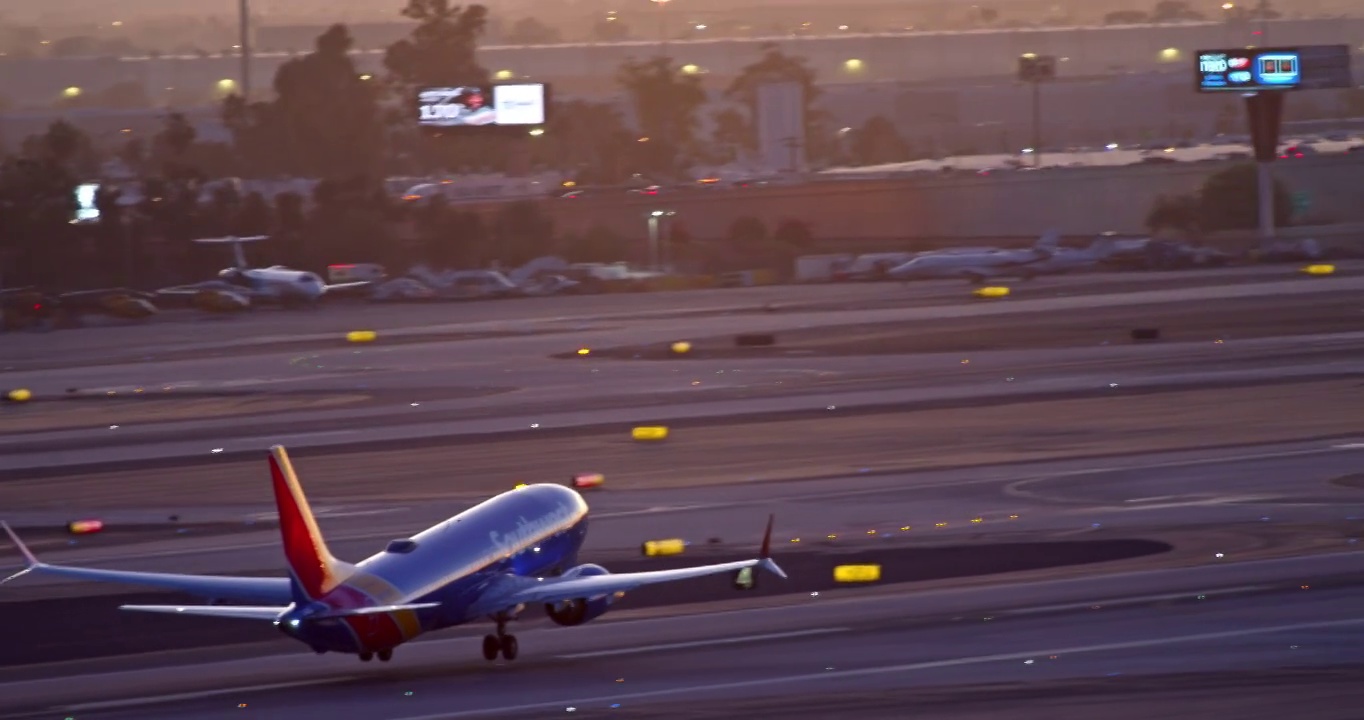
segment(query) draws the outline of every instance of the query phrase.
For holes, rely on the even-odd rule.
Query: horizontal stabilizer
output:
[[[439,607],[441,603],[417,603],[415,604],[401,604],[331,611],[315,615],[310,615],[308,619],[335,618],[374,614],[382,614],[403,611],[411,611]]]
[[[183,606],[161,605],[122,605],[121,610],[203,616],[212,617],[263,620],[274,620],[289,609],[288,606],[277,607],[245,606]]]

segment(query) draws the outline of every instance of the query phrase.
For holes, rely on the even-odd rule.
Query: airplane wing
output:
[[[746,568],[759,567],[784,579],[788,576],[770,557],[770,543],[774,517],[770,517],[759,558],[732,562],[666,570],[575,577],[535,579],[526,578],[527,585],[513,591],[505,599],[498,598],[508,606],[524,603],[549,603],[629,591],[644,585],[676,581],[738,571]]]
[[[221,618],[227,618],[261,620],[274,620],[290,609],[289,606],[175,606],[164,605],[121,605],[120,610],[202,616]]]
[[[364,281],[357,281],[324,285],[324,290],[328,292],[350,289],[354,289],[367,287],[374,284],[373,281],[366,280]]]
[[[40,562],[6,522],[0,521],[1,525],[26,562],[26,568],[0,582],[4,583],[31,572],[86,580],[147,586],[182,592],[211,599],[286,605],[294,601],[288,578],[263,578],[193,575],[108,570],[51,565]]]
[[[676,569],[557,579],[548,578],[532,586],[513,593],[505,602],[508,606],[526,603],[551,603],[587,597],[594,597],[632,590],[644,585],[676,581],[737,571],[745,568],[760,567],[784,578],[788,577],[769,557],[734,562]]]

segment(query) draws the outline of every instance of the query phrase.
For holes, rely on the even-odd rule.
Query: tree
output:
[[[797,250],[805,250],[810,248],[815,241],[808,225],[800,220],[788,219],[780,222],[772,238],[777,244]]]
[[[1242,163],[1225,169],[1209,177],[1200,190],[1201,226],[1208,231],[1250,229],[1258,227],[1258,170],[1254,163]],[[1280,227],[1287,225],[1292,217],[1292,198],[1285,186],[1276,180],[1273,187],[1274,224]]]
[[[0,160],[0,235],[0,280],[8,287],[28,284],[49,285],[60,282],[67,267],[71,229],[70,221],[78,206],[75,198],[76,176],[51,154],[35,157],[10,157]]]
[[[545,134],[535,141],[533,162],[572,172],[580,184],[616,184],[624,181],[630,174],[630,161],[637,137],[627,129],[618,109],[614,105],[581,100],[567,100],[557,104],[545,128]]]
[[[742,157],[746,148],[750,147],[750,130],[747,119],[742,110],[734,107],[726,107],[714,113],[712,117],[713,128],[710,146],[712,156],[710,160],[719,164],[733,163]]]
[[[1159,233],[1163,230],[1169,229],[1192,233],[1198,232],[1202,221],[1202,213],[1201,202],[1196,194],[1171,196],[1162,195],[1157,198],[1147,216],[1145,224],[1152,233]]]
[[[570,235],[563,238],[559,245],[560,253],[570,262],[602,262],[607,263],[628,259],[629,245],[626,239],[606,226],[593,224],[582,236]]]
[[[558,30],[543,23],[531,16],[518,20],[506,34],[503,39],[506,44],[527,46],[557,44],[562,42],[562,36]]]
[[[656,57],[645,61],[627,60],[618,73],[618,82],[630,96],[641,134],[638,147],[640,168],[647,172],[665,176],[676,176],[696,151],[697,112],[707,99],[698,76],[681,72],[670,57]]]
[[[489,72],[476,62],[477,39],[484,34],[487,24],[487,10],[483,5],[453,6],[446,0],[410,0],[402,12],[403,16],[419,22],[409,37],[395,42],[387,48],[383,62],[395,85],[409,93],[420,87],[469,85],[486,87],[489,83]]]
[[[758,114],[758,87],[768,83],[797,82],[803,87],[803,110],[805,118],[806,156],[812,159],[826,157],[833,148],[823,136],[824,114],[814,107],[820,91],[816,85],[816,72],[808,66],[803,58],[787,56],[774,44],[763,44],[763,58],[744,67],[724,93],[727,98],[738,103],[747,110],[745,144],[749,149],[756,149],[758,140],[755,125]]]
[[[894,125],[882,115],[876,115],[866,121],[862,127],[852,132],[851,145],[852,160],[859,165],[875,165],[908,161],[911,156],[911,149]]]
[[[492,231],[492,239],[496,244],[497,250],[496,259],[505,265],[516,267],[548,253],[552,249],[553,221],[537,202],[524,200],[506,204],[495,216]]]
[[[1144,11],[1130,10],[1121,10],[1106,13],[1103,18],[1103,24],[1108,25],[1123,25],[1144,24],[1151,21],[1150,15]]]
[[[223,121],[233,134],[234,143],[248,170],[258,175],[283,173],[298,176],[336,178],[378,174],[384,149],[376,84],[361,79],[348,53],[354,42],[344,25],[334,25],[317,38],[314,52],[282,64],[274,79],[275,101],[247,104],[236,94],[223,101]]]
[[[1151,22],[1160,23],[1169,22],[1200,21],[1206,19],[1203,14],[1192,9],[1186,0],[1160,0],[1153,8],[1150,15]]]

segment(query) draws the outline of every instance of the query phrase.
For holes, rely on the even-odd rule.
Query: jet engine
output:
[[[598,617],[606,612],[614,600],[623,595],[619,593],[586,598],[578,598],[545,605],[546,613],[553,622],[561,626],[573,626],[580,625]],[[571,569],[562,574],[561,578],[584,577],[610,574],[605,568],[594,564],[585,564]]]

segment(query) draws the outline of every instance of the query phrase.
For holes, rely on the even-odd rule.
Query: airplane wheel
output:
[[[518,654],[518,643],[515,635],[504,635],[501,639],[501,651],[504,658],[509,661],[515,660]]]
[[[359,659],[363,662],[370,662],[373,658],[373,653],[369,652],[364,652],[359,654]]]
[[[392,656],[392,650],[390,649],[378,651],[377,655],[378,659],[382,662],[387,662],[391,660]]]
[[[484,637],[483,644],[483,655],[486,660],[492,661],[496,659],[501,648],[501,644],[497,636],[489,634]]]

